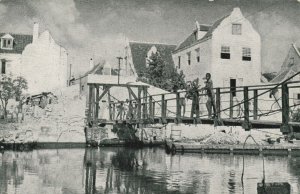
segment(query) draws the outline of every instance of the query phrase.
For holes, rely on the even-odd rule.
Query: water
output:
[[[225,193],[243,193],[256,194],[257,182],[261,182],[263,175],[262,157],[258,156],[245,156],[244,190],[241,183],[242,161],[242,156],[226,155],[177,154],[173,156],[167,155],[163,149],[156,148],[142,149],[108,148],[101,148],[99,149],[62,149],[36,150],[29,152],[18,152],[8,151],[0,154],[0,194],[8,193],[19,194],[60,194],[123,193],[135,193],[139,194],[146,193],[208,193],[212,194]],[[286,157],[270,156],[265,158],[265,168],[266,182],[289,182],[292,187],[292,193],[300,193],[300,157]]]

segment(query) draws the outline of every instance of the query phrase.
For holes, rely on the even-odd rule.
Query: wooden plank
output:
[[[100,101],[105,95],[109,90],[110,88],[110,86],[104,86],[104,90],[100,96],[99,96],[97,100]]]
[[[88,104],[88,108],[87,121],[89,122],[91,121],[92,109],[92,97],[93,89],[93,85],[89,85],[88,88],[89,86],[88,100],[89,98]]]
[[[257,117],[258,113],[258,92],[256,88],[254,91],[253,89],[253,95],[254,99],[252,100],[254,100],[253,105],[253,119],[256,120],[257,120],[258,116]]]
[[[181,101],[180,97],[180,93],[178,92],[176,92],[176,113],[177,123],[180,123],[181,121],[181,102],[179,101]]]
[[[153,97],[151,96],[149,96],[149,115],[151,119],[154,118],[153,105]]]
[[[221,106],[221,101],[220,88],[216,88],[216,107],[217,117],[220,118],[221,118],[221,112],[220,114]]]
[[[166,112],[165,107],[166,109],[165,102],[165,96],[163,93],[161,96],[161,118],[164,119],[166,118]]]
[[[289,115],[290,111],[289,104],[289,89],[287,83],[283,83],[285,84],[282,84],[282,126],[280,127],[281,131],[283,134],[287,134],[291,132],[289,124],[290,119]]]
[[[249,96],[248,96],[249,94],[248,87],[244,87],[244,92],[243,90],[244,96],[244,120],[243,125],[242,125],[245,130],[248,131],[251,129],[251,124],[249,118]]]
[[[127,88],[129,92],[137,102],[138,98],[139,99],[136,95],[129,86],[128,88],[127,86]]]
[[[146,119],[148,117],[147,110],[147,88],[145,87],[142,88],[143,94],[143,119]]]
[[[112,110],[112,106],[110,92],[110,88],[107,93],[108,93],[108,103],[109,107],[108,105],[109,111],[109,119],[112,120],[113,120],[112,112],[113,114]]]
[[[155,116],[155,102],[154,101],[152,107],[153,119]]]
[[[230,106],[229,104],[230,108],[229,113],[229,118],[232,119],[233,117],[233,92],[230,92]]]
[[[95,86],[96,90],[96,98],[95,107],[95,111],[94,120],[97,120],[99,115],[99,107],[100,109],[99,103],[100,99],[99,101],[99,86]]]
[[[147,88],[151,86],[144,84],[129,84],[125,83],[127,84],[123,83],[125,84],[120,83],[122,84],[117,84],[105,83],[103,84],[99,83],[95,83],[89,82],[91,83],[87,83],[87,85],[93,85],[95,84],[101,86],[106,86],[115,87],[113,86],[120,87],[132,87],[130,88],[135,87],[135,88],[142,87],[147,87]]]
[[[138,95],[136,101],[137,99],[137,119],[140,120],[141,118],[141,87],[139,87],[138,90]]]

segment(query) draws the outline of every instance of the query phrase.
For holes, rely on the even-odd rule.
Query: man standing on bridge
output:
[[[213,107],[214,115],[214,119],[216,116],[216,111],[215,100],[215,96],[213,88],[213,83],[211,79],[211,75],[210,73],[206,73],[206,74],[205,78],[202,79],[206,79],[205,84],[205,86],[199,90],[206,90],[206,92],[208,99],[206,103],[206,105],[208,112],[209,118],[211,118],[212,110]]]

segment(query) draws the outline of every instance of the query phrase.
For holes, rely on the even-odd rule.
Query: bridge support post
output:
[[[258,92],[256,88],[253,92],[253,102],[254,100],[253,105],[253,119],[256,120],[257,120],[258,114]]]
[[[108,103],[109,113],[109,117],[110,121],[113,120],[112,103],[111,105],[112,101],[111,103],[110,89],[108,92]]]
[[[216,88],[216,113],[217,111],[216,116],[219,118],[221,118],[221,112],[220,114],[221,106],[221,101],[220,88]]]
[[[137,102],[137,121],[140,122],[141,120],[141,89],[142,88],[138,87],[138,91]]]
[[[180,97],[180,93],[178,91],[176,94],[176,118],[175,123],[178,124],[182,122],[181,119],[181,104],[180,100],[181,101]]]
[[[292,132],[291,128],[289,124],[290,119],[289,115],[290,111],[289,104],[289,91],[287,83],[283,83],[285,84],[282,84],[282,124],[280,128],[281,132],[284,134],[288,134]]]
[[[100,99],[99,98],[99,86],[97,85],[95,86],[96,90],[96,95],[95,110],[95,114],[94,119],[95,121],[98,120],[99,114],[99,107],[100,109],[99,103]]]
[[[167,107],[166,103],[165,96],[163,93],[161,96],[161,122],[162,124],[166,124],[167,123],[166,120],[166,107]]]
[[[229,117],[231,120],[233,117],[233,91],[230,90],[230,103],[229,101],[230,104]]]
[[[249,91],[248,87],[244,87],[243,91],[244,93],[244,121],[242,125],[243,128],[247,131],[248,131],[252,128],[249,118],[249,100],[248,102],[249,98],[248,93]]]
[[[143,118],[144,120],[147,119],[148,116],[147,111],[147,88],[145,87],[142,88],[143,92]]]
[[[149,118],[152,124],[153,121],[154,123],[154,105],[155,105],[153,101],[153,97],[151,96],[149,96]]]
[[[217,126],[224,125],[221,119],[221,95],[220,88],[216,88],[216,111],[214,121],[214,126]]]
[[[92,103],[93,99],[93,86],[91,85],[87,86],[89,87],[89,91],[88,98],[89,96],[88,100],[89,99],[88,103],[88,107],[87,120],[88,124],[92,119],[92,111],[93,101]]]

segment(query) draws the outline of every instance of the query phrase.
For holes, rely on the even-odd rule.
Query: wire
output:
[[[252,139],[255,143],[257,145],[260,147],[261,147],[261,145],[257,143],[253,136],[250,133],[246,138],[243,145],[243,159],[242,172],[241,179],[242,187],[244,190],[244,185],[243,181],[244,177],[244,171],[245,167],[244,154],[245,145],[248,139],[251,138],[252,138]],[[262,181],[264,187],[265,185],[265,168],[264,161],[264,157],[262,154],[263,166],[263,177]]]

